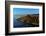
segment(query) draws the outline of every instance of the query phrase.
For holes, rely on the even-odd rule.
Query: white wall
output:
[[[4,1],[6,0],[0,0],[0,36],[4,36],[5,32],[5,2]]]
[[[4,0],[0,0],[0,36],[4,36],[5,33],[5,1]],[[46,34],[28,34],[28,35],[15,35],[15,36],[45,36]],[[45,2],[45,0],[25,0],[25,1],[31,2],[32,1],[32,2]],[[16,0],[17,2],[18,0]],[[22,0],[19,1],[22,1]],[[24,0],[23,0],[24,1]],[[46,8],[45,8],[46,9]]]

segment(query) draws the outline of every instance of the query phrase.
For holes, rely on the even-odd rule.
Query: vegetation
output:
[[[19,20],[25,23],[28,23],[39,24],[39,16],[29,15],[19,18],[22,20]]]

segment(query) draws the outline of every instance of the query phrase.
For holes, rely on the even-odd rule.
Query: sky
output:
[[[13,8],[13,14],[16,15],[20,15],[27,14],[25,15],[30,14],[38,14],[39,13],[39,9],[33,8]]]

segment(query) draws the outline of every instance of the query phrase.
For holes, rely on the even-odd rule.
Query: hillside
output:
[[[38,14],[34,14],[32,15],[28,15],[18,18],[17,20],[22,22],[25,23],[31,23],[35,25],[39,25],[39,15]]]

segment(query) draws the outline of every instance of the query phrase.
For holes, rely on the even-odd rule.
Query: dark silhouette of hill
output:
[[[35,26],[39,25],[39,14],[32,14],[34,15],[29,15],[21,17],[17,19],[15,20],[17,20],[24,23],[25,24],[30,24],[31,23],[33,25],[37,25]]]

